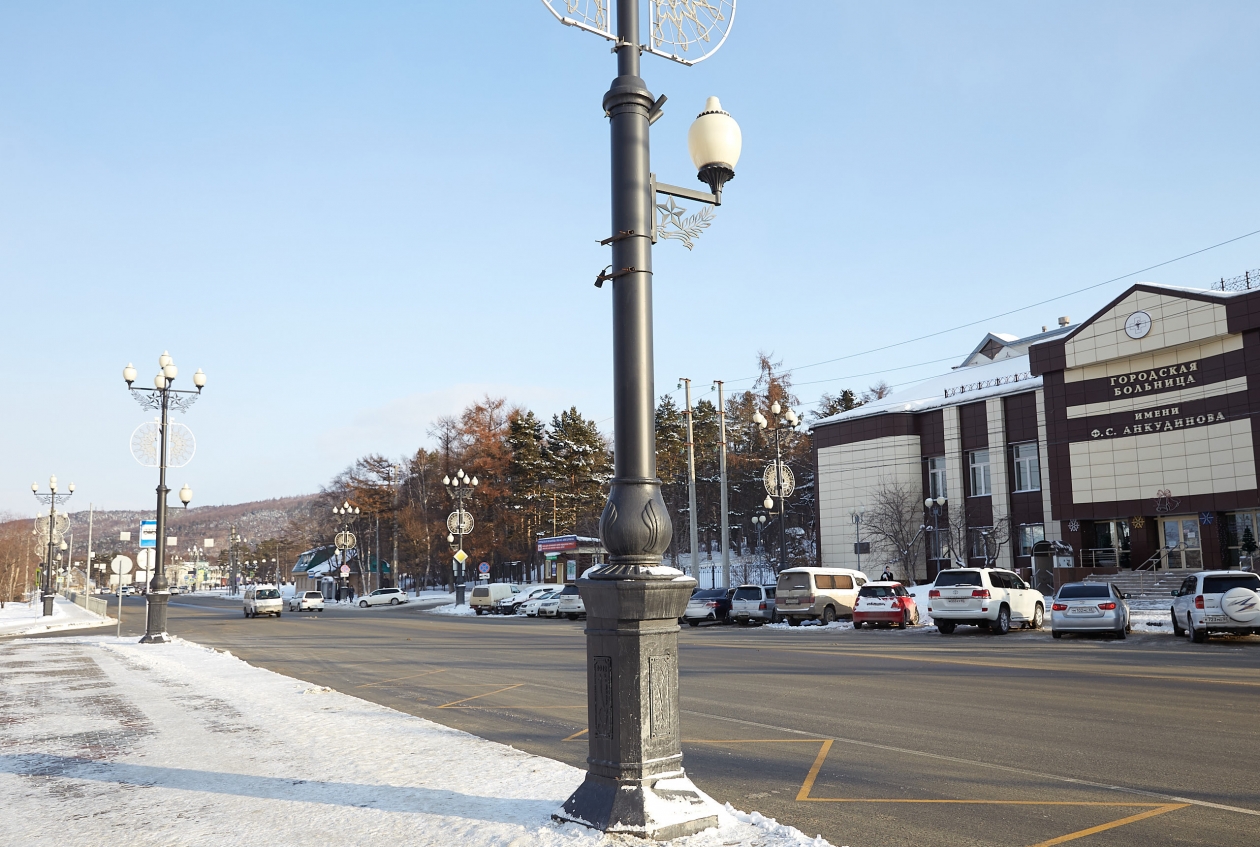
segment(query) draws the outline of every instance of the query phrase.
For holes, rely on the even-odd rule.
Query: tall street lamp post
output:
[[[567,18],[548,3],[560,21],[613,40],[618,74],[601,101],[611,134],[611,233],[601,242],[612,248],[611,264],[597,277],[596,286],[612,282],[614,442],[614,475],[598,529],[610,561],[577,582],[587,612],[588,774],[556,816],[606,831],[662,840],[686,835],[717,825],[716,810],[684,774],[679,734],[677,625],[697,580],[661,564],[673,532],[657,476],[655,456],[652,303],[652,242],[658,237],[678,237],[655,226],[656,195],[663,194],[720,206],[722,186],[733,177],[741,146],[739,127],[712,96],[689,130],[688,147],[699,178],[712,190],[710,194],[658,183],[651,171],[649,126],[661,116],[665,96],[655,98],[640,75],[641,51],[661,54],[662,1],[649,0],[653,18],[647,46],[640,43],[640,0],[618,0],[614,33],[606,16],[587,24]],[[707,36],[691,56],[713,51],[720,42]],[[674,14],[692,18],[701,12],[689,7]]]
[[[229,531],[229,565],[230,569],[229,590],[233,596],[238,592],[240,581],[238,546],[247,543],[247,539],[238,534],[233,524]]]
[[[360,507],[352,506],[344,500],[342,506],[333,508],[333,513],[341,519],[341,528],[335,538],[335,545],[338,551],[341,566],[347,565],[348,550],[355,549],[357,554],[357,538],[351,528],[360,513]],[[343,577],[338,577],[344,580],[343,589],[349,586],[350,578],[348,574]],[[341,591],[339,590],[337,600],[341,599]],[[362,573],[362,560],[360,556],[360,565]]]
[[[751,518],[752,523],[755,530],[757,539],[755,552],[764,556],[764,551],[762,547],[762,531],[766,523],[767,519],[765,515],[756,515]]]
[[[124,379],[132,395],[143,408],[160,411],[159,450],[159,484],[157,488],[156,541],[156,558],[155,571],[146,594],[147,613],[145,634],[140,643],[165,643],[171,639],[166,631],[169,585],[165,573],[166,513],[168,489],[166,485],[167,453],[169,438],[169,409],[184,412],[195,403],[206,383],[206,375],[199,369],[193,376],[194,391],[173,390],[172,385],[178,374],[178,369],[165,351],[159,359],[160,372],[154,377],[154,389],[138,389],[132,386],[138,374],[130,363],[123,371]],[[185,484],[178,494],[185,508],[192,499],[192,490]]]
[[[775,456],[775,464],[766,470],[765,479],[768,495],[763,504],[766,509],[773,511],[776,499],[779,507],[780,571],[787,566],[787,551],[785,510],[787,497],[791,495],[795,482],[790,470],[783,461],[781,436],[784,430],[794,430],[800,421],[794,410],[783,406],[776,400],[770,405],[771,419],[767,419],[759,410],[754,413],[753,420],[761,430],[768,430],[774,434]]]
[[[49,505],[47,548],[45,564],[42,573],[42,612],[44,616],[52,616],[55,591],[53,577],[54,563],[59,556],[55,552],[56,548],[61,542],[61,533],[57,532],[56,523],[57,513],[56,509],[59,498],[63,503],[73,495],[75,488],[73,483],[69,484],[67,492],[58,494],[57,489],[58,484],[55,474],[49,479],[49,493],[41,494],[38,489],[38,483],[32,483],[32,493],[40,502]]]
[[[465,598],[464,564],[468,557],[463,548],[464,536],[472,531],[473,521],[471,514],[464,509],[464,500],[471,496],[474,488],[480,484],[476,476],[467,476],[463,470],[459,469],[454,477],[444,476],[442,481],[457,504],[457,510],[447,517],[448,541],[458,545],[455,550],[452,566],[456,592],[456,606],[464,605]]]

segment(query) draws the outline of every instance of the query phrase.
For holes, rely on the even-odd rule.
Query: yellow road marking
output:
[[[1101,832],[1140,821],[1149,818],[1187,807],[1188,804],[1167,804],[1129,817],[1074,832],[1032,845],[1032,847],[1051,847]]]
[[[570,741],[575,739],[587,733],[589,729],[583,729],[563,739],[563,741]]]
[[[356,688],[377,686],[425,676],[443,672],[449,669],[445,668],[432,670],[407,676],[390,679],[377,682],[362,684],[354,687]]]
[[[833,741],[829,739],[823,742],[819,752],[805,780],[800,789],[796,798],[797,801],[804,801],[809,799],[809,795],[817,778],[823,764],[831,748]]]
[[[436,708],[446,708],[473,700],[521,687],[525,683],[520,683],[511,685],[488,692],[448,703],[442,705]]]

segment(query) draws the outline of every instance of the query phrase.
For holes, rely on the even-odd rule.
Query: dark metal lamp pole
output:
[[[55,586],[53,580],[53,572],[56,555],[55,549],[60,540],[59,535],[56,531],[56,506],[59,498],[63,502],[73,495],[75,488],[73,483],[69,484],[67,493],[59,494],[57,490],[57,480],[55,475],[50,477],[48,494],[39,494],[38,483],[32,483],[32,492],[40,502],[49,505],[47,554],[42,574],[41,585],[42,615],[50,617],[53,613]]]
[[[788,480],[785,466],[782,459],[781,433],[785,429],[793,429],[801,422],[792,408],[784,408],[777,400],[770,405],[772,419],[768,419],[758,411],[754,413],[752,420],[763,430],[770,429],[774,434],[774,439],[776,455],[774,469],[774,490],[770,492],[763,504],[766,509],[772,511],[777,498],[779,507],[780,571],[788,566],[786,534],[786,498],[792,493],[783,489]]]
[[[178,370],[167,352],[159,358],[160,373],[154,378],[154,389],[139,389],[132,387],[138,373],[130,363],[123,371],[124,378],[133,396],[143,408],[160,411],[159,457],[159,484],[157,488],[156,537],[156,556],[155,571],[146,594],[146,632],[140,643],[165,643],[171,640],[166,630],[169,595],[169,584],[165,574],[166,514],[168,489],[166,485],[167,449],[169,438],[169,410],[186,411],[198,398],[206,382],[206,376],[200,369],[192,376],[196,391],[179,391],[171,387],[178,374]],[[186,484],[179,493],[185,508],[191,500],[192,490]]]
[[[464,536],[472,530],[471,517],[464,508],[465,497],[471,497],[473,489],[480,483],[475,475],[470,477],[460,468],[454,477],[444,476],[442,481],[457,504],[456,512],[448,518],[448,541],[457,545],[452,563],[452,570],[456,596],[455,605],[459,606],[465,603],[465,571],[466,553],[461,561],[460,554],[463,553]]]

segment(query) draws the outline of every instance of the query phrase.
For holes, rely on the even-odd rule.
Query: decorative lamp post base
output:
[[[662,840],[684,836],[718,825],[718,806],[690,782],[682,767],[679,727],[677,632],[679,620],[697,581],[672,568],[658,564],[644,568],[634,565],[608,565],[577,582],[587,613],[589,769],[584,781],[554,817],[606,831]]]
[[[47,593],[42,596],[43,612],[43,616],[50,617],[53,615],[54,598],[55,595],[51,593]]]
[[[140,643],[147,644],[158,644],[170,642],[173,638],[166,632],[167,612],[170,595],[168,591],[154,591],[150,590],[147,596],[146,634],[140,639]]]

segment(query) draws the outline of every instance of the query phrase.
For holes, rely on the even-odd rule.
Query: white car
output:
[[[539,616],[539,607],[542,602],[553,598],[558,599],[558,592],[554,589],[547,589],[537,594],[533,594],[518,606],[516,614],[523,614],[527,616],[534,617]]]
[[[257,617],[261,615],[270,615],[281,616],[283,602],[278,589],[273,585],[251,585],[245,590],[243,598],[243,609],[245,617]]]
[[[1178,636],[1188,634],[1195,643],[1205,642],[1214,631],[1241,634],[1260,633],[1260,575],[1242,571],[1205,571],[1186,577],[1178,591],[1172,592],[1174,599],[1170,610],[1174,633]]]
[[[536,613],[538,617],[557,617],[560,603],[561,591],[555,591],[539,602]]]
[[[1045,599],[1041,592],[1030,587],[1016,574],[1007,570],[992,568],[959,568],[940,571],[928,595],[928,610],[941,634],[953,634],[957,625],[975,625],[997,634],[1007,634],[1013,623],[1039,630],[1044,621]]]
[[[497,611],[502,614],[521,614],[520,608],[527,602],[552,592],[554,588],[547,586],[533,588],[526,593],[522,588],[522,592],[500,600],[497,606]]]
[[[379,605],[397,605],[409,602],[409,596],[400,588],[380,588],[360,598],[358,605],[362,608]]]
[[[324,599],[322,593],[317,590],[304,591],[301,595],[296,593],[289,598],[288,605],[289,611],[317,611],[322,612],[324,609]]]
[[[585,618],[586,612],[585,607],[576,584],[568,584],[560,591],[557,615],[566,617],[570,620],[576,620],[580,616]]]

